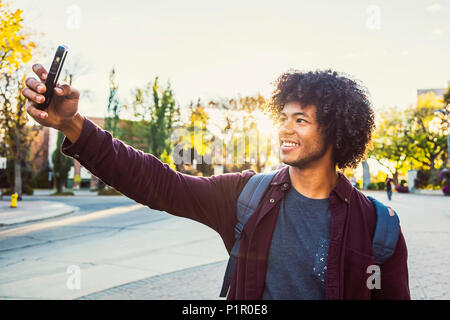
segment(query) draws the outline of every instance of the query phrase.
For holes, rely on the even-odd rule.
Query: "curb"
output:
[[[34,210],[18,209],[18,211],[9,210],[5,213],[6,212],[0,212],[0,227],[6,227],[13,226],[19,224],[41,221],[53,218],[68,215],[76,212],[80,209],[78,207],[70,206],[60,202],[46,201],[36,201],[36,205],[33,209]],[[45,212],[36,213],[37,210],[44,209],[41,207],[45,207]],[[33,205],[35,201],[32,201]]]

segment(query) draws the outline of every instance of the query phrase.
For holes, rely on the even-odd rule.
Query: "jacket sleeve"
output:
[[[407,261],[407,249],[404,237],[400,229],[399,237],[394,254],[381,266],[380,270],[381,288],[372,290],[372,300],[410,300],[409,279]]]
[[[153,209],[164,211],[177,216],[193,219],[206,225],[217,231],[224,239],[224,232],[226,238],[231,237],[228,242],[233,243],[233,229],[236,222],[236,201],[247,180],[256,172],[249,170],[239,173],[230,173],[209,177],[197,177],[183,174],[174,170],[154,156],[135,149],[112,137],[110,133],[103,130],[85,117],[82,132],[78,140],[72,144],[66,137],[61,147],[63,154],[74,158],[94,175],[130,198]]]

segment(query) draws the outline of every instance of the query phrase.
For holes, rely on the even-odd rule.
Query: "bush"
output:
[[[444,185],[442,189],[443,193],[446,195],[450,195],[450,186],[448,185]]]
[[[42,188],[47,189],[52,188],[52,183],[53,182],[49,181],[49,171],[46,169],[42,169],[35,175],[32,181],[34,187],[37,188]]]
[[[12,188],[7,188],[3,190],[3,195],[8,195],[6,196],[11,195],[14,193]]]
[[[415,188],[420,189],[433,189],[433,187],[442,185],[441,184],[441,180],[439,172],[436,170],[419,170],[416,178],[414,182],[415,184]]]
[[[450,195],[450,169],[448,168],[444,168],[444,169],[440,171],[439,176],[442,181],[443,185],[442,190],[445,195]]]
[[[444,169],[440,171],[439,176],[442,181],[444,184],[444,186],[450,186],[450,169],[448,168],[444,168]]]
[[[34,190],[32,186],[29,184],[25,184],[24,186],[23,184],[22,190],[23,194],[29,195],[33,195],[34,194]]]
[[[409,193],[408,187],[402,185],[398,185],[398,183],[395,187],[395,190],[400,193]],[[402,181],[404,181],[403,179]]]
[[[428,184],[429,176],[429,171],[421,170],[419,170],[417,174],[417,176],[415,180],[414,179],[415,188],[421,189],[425,188]]]
[[[35,190],[31,187],[27,185],[24,185],[22,188],[22,194],[25,195],[33,195],[34,191]],[[8,188],[4,190],[3,194],[6,195],[12,195],[14,193],[14,189],[12,188]]]
[[[0,188],[10,188],[11,186],[9,182],[8,181],[6,169],[0,169]]]
[[[381,182],[383,181],[377,183],[377,189],[380,190],[384,190],[386,189],[386,185],[385,182]]]
[[[33,188],[32,176],[33,176],[32,170],[30,164],[25,162],[26,161],[22,161],[21,173],[22,179],[22,194],[31,195],[34,193]],[[6,171],[7,179],[11,189],[14,187],[14,159],[10,158],[11,159],[7,159],[7,167]]]
[[[367,186],[367,189],[370,190],[377,190],[378,187],[377,184],[373,183],[369,183]]]

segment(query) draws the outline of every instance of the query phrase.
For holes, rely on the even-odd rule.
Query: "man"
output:
[[[278,121],[282,160],[286,165],[273,179],[257,210],[246,223],[234,274],[227,299],[410,299],[409,293],[406,244],[401,231],[394,254],[381,267],[381,288],[373,289],[367,285],[368,268],[374,264],[372,242],[377,216],[372,202],[352,185],[337,168],[356,167],[364,156],[374,127],[374,115],[364,91],[354,81],[328,70],[304,73],[293,71],[282,75],[277,81],[269,109]],[[28,78],[23,94],[28,100],[27,112],[40,124],[61,130],[66,137],[61,147],[63,153],[76,159],[96,176],[129,197],[152,208],[198,221],[216,230],[222,238],[228,251],[233,247],[237,205],[237,200],[246,183],[255,172],[251,170],[208,177],[195,177],[176,172],[152,155],[143,153],[123,144],[78,113],[79,92],[67,85],[57,85],[54,98],[46,112],[36,109],[34,104],[42,102],[46,72],[40,64],[32,67],[40,79]]]
[[[388,200],[391,201],[392,193],[392,179],[388,177],[386,180],[386,188],[387,192]]]

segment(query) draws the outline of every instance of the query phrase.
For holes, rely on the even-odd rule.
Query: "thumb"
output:
[[[55,88],[54,91],[56,95],[70,99],[78,99],[80,95],[78,90],[75,89],[66,84],[61,85],[58,83]]]

